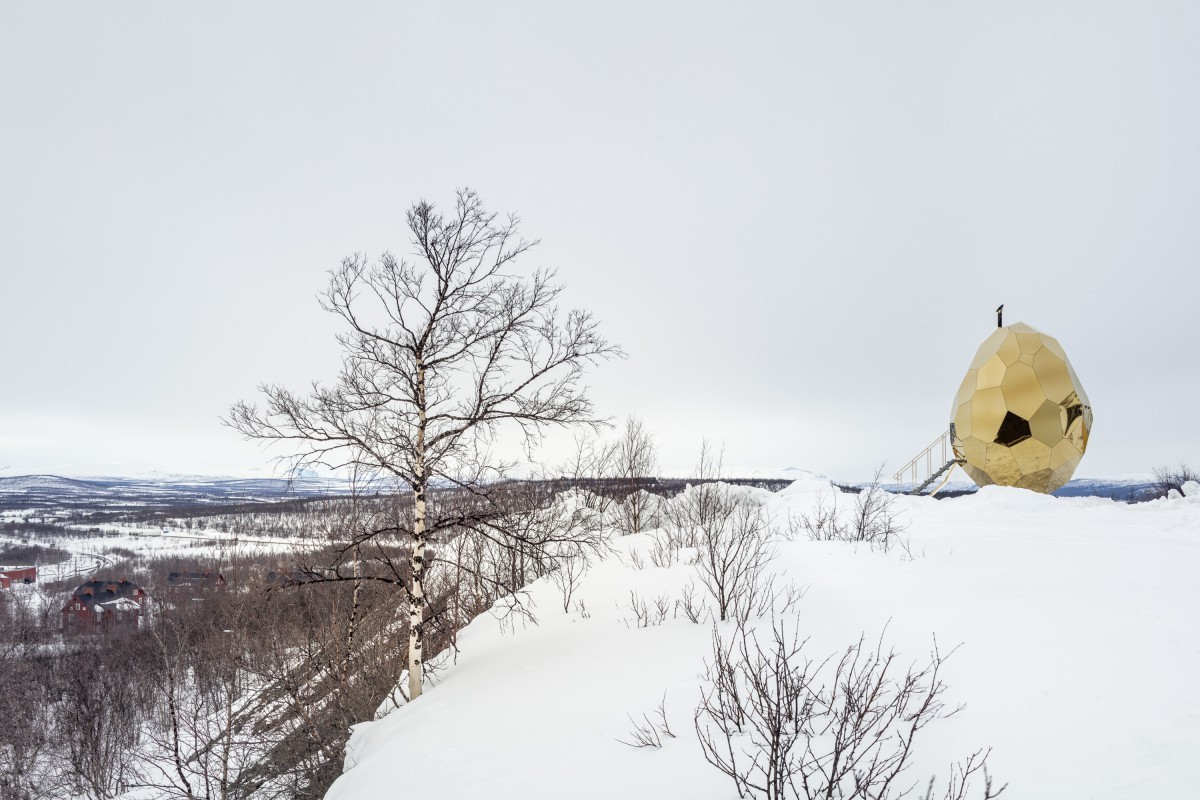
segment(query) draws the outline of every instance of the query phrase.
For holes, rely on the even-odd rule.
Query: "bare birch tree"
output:
[[[622,531],[626,535],[637,534],[659,525],[658,514],[659,498],[645,490],[646,479],[654,478],[657,467],[657,455],[653,434],[646,429],[641,419],[630,415],[626,420],[624,429],[614,448],[614,476],[627,483],[629,493],[621,507],[619,519]]]
[[[421,694],[424,661],[426,596],[425,575],[430,544],[439,533],[470,523],[463,513],[429,513],[428,494],[431,485],[475,487],[500,475],[502,466],[488,455],[490,446],[505,428],[515,429],[531,445],[551,427],[598,423],[581,381],[585,367],[621,353],[601,335],[591,314],[580,309],[561,313],[557,305],[561,289],[551,271],[536,271],[526,278],[514,273],[515,262],[537,243],[520,238],[516,217],[499,218],[470,190],[459,190],[453,212],[445,216],[423,200],[406,213],[415,251],[411,261],[386,253],[375,263],[356,253],[332,271],[321,307],[343,320],[341,372],[333,386],[314,384],[305,395],[274,385],[262,385],[263,408],[243,402],[234,405],[227,423],[251,439],[294,443],[293,468],[319,464],[338,469],[354,465],[394,478],[412,491],[411,512],[395,532],[411,538],[410,568],[404,585],[409,605],[408,667],[410,701]]]

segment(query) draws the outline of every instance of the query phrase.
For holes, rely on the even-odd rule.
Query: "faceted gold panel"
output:
[[[1009,410],[1025,419],[1029,420],[1045,400],[1044,395],[1033,367],[1022,363],[1017,363],[1008,367],[1003,376],[1001,385],[1006,404]]]
[[[1035,333],[1017,333],[1016,336],[1021,354],[1036,354],[1043,346],[1041,336]]]
[[[1031,435],[1048,446],[1052,447],[1062,440],[1062,434],[1063,428],[1061,416],[1061,407],[1052,401],[1045,400],[1030,419]]]
[[[1049,494],[1069,481],[1085,452],[1092,425],[1092,412],[1089,401],[1061,345],[1055,339],[1021,322],[994,330],[977,351],[955,397],[951,408],[954,452],[968,474],[979,486],[995,484],[1025,488]]]
[[[978,370],[989,358],[998,353],[999,347],[1003,342],[1005,338],[1006,329],[999,328],[991,334],[980,347],[976,355],[975,359],[970,366],[971,369]]]
[[[954,425],[960,436],[964,437],[968,437],[972,435],[971,417],[971,406],[969,402],[959,406],[954,417]],[[1056,406],[1055,413],[1055,418],[1056,424],[1058,419]]]
[[[1065,360],[1059,358],[1047,348],[1035,355],[1033,368],[1038,373],[1038,378],[1046,397],[1056,403],[1062,403],[1068,395],[1075,391],[1075,386],[1067,369]]]
[[[1015,337],[1010,337],[1003,340],[997,352],[1005,365],[1010,366],[1020,360],[1022,353]]]
[[[1035,438],[1029,438],[1011,447],[1010,449],[1023,475],[1033,473],[1046,468],[1051,460],[1052,449],[1048,446]]]
[[[985,389],[1000,386],[1006,370],[1005,362],[1001,359],[999,355],[995,355],[988,360],[978,371],[977,383],[976,389]]]
[[[985,442],[993,441],[997,436],[1000,428],[1005,418],[1006,408],[1001,387],[996,387],[977,390],[969,400],[971,409],[971,427],[973,436]]]
[[[1068,440],[1062,439],[1053,447],[1051,452],[1050,467],[1056,469],[1068,464],[1072,461],[1081,457],[1079,450]]]

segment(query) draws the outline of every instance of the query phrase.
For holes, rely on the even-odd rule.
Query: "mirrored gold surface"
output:
[[[1006,409],[1001,388],[997,386],[976,391],[970,401],[971,413],[971,424],[972,436],[986,442],[995,441],[1006,414]]]
[[[1008,366],[1002,378],[1001,385],[1006,405],[1010,411],[1025,419],[1029,420],[1046,399],[1033,367],[1022,363],[1016,363]]]
[[[1006,337],[998,348],[997,353],[1000,357],[1005,365],[1012,365],[1020,359],[1022,353],[1015,337]]]
[[[1031,474],[1050,467],[1052,448],[1035,438],[1029,438],[1015,445],[1010,448],[1022,475]]]
[[[1031,435],[1048,446],[1052,447],[1063,439],[1062,408],[1051,400],[1044,400],[1030,419]]]
[[[1036,354],[1043,346],[1040,334],[1032,333],[1017,333],[1016,336],[1019,347],[1021,353],[1028,354]]]
[[[997,353],[1000,345],[1006,337],[1007,330],[1003,328],[998,328],[986,339],[977,352],[975,359],[970,366],[971,369],[979,369],[983,364],[987,360]]]
[[[998,355],[994,355],[984,363],[982,367],[978,370],[978,374],[976,388],[980,390],[1000,386],[1007,368],[1004,361]]]
[[[1052,448],[1050,466],[1053,470],[1068,464],[1073,460],[1080,458],[1081,454],[1077,448],[1067,439],[1062,439]]]
[[[951,412],[954,429],[953,448],[964,469],[979,486],[994,484],[1023,487],[1048,494],[1069,481],[1085,452],[1092,425],[1092,411],[1087,396],[1059,341],[1021,322],[994,330],[977,351],[955,397]]]
[[[955,425],[956,430],[959,436],[968,437],[972,436],[971,415],[971,406],[969,402],[965,402],[958,407],[953,420]],[[1056,406],[1055,413],[1055,418],[1056,424],[1058,419]]]

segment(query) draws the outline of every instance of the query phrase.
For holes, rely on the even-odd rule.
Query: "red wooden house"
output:
[[[34,583],[37,579],[37,570],[36,566],[0,566],[0,589],[6,589],[15,583]]]
[[[123,579],[119,581],[90,580],[76,589],[62,610],[63,626],[64,633],[80,634],[97,633],[114,633],[124,630],[134,630],[139,626],[147,595],[141,587],[130,581]]]

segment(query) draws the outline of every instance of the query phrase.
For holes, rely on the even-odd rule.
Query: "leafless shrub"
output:
[[[724,621],[730,618],[744,620],[768,610],[773,591],[772,579],[765,577],[765,572],[775,553],[773,532],[768,517],[757,503],[739,495],[727,505],[727,515],[715,517],[699,527],[696,563],[700,580],[715,601],[717,619]],[[714,491],[727,491],[722,485],[713,485]]]
[[[662,737],[677,738],[671,730],[665,712],[665,692],[662,701],[654,710],[654,719],[648,714],[643,714],[641,722],[636,721],[630,714],[629,718],[633,727],[629,734],[629,742],[618,738],[618,742],[634,748],[652,747],[658,749],[662,748]]]
[[[55,704],[54,727],[58,733],[56,745],[63,748],[70,787],[75,794],[94,800],[109,800],[128,789],[133,779],[133,754],[138,742],[139,686],[124,673],[113,668],[118,665],[109,659],[95,659],[89,664],[86,659],[73,659],[70,672],[64,672],[61,685],[61,701]],[[129,669],[131,657],[124,666]]]
[[[705,687],[693,721],[706,760],[733,781],[739,796],[772,800],[839,798],[846,800],[896,800],[910,794],[918,784],[908,777],[916,736],[926,726],[959,710],[946,708],[940,670],[951,653],[943,655],[935,645],[928,663],[901,672],[895,652],[885,648],[882,638],[872,647],[862,638],[841,653],[816,662],[804,655],[805,640],[776,619],[764,644],[755,631],[740,624],[730,639],[724,642],[714,626],[712,661],[706,665]],[[1005,787],[995,788],[986,771],[987,751],[979,751],[953,770],[943,796],[946,800],[964,800],[977,772],[984,773],[983,799],[998,797]],[[925,797],[933,799],[937,784],[932,778]]]
[[[593,487],[613,473],[616,446],[601,440],[591,432],[584,434],[576,433],[574,441],[574,452],[550,474],[543,476],[547,480],[559,480],[567,486],[582,493],[585,487]],[[603,515],[608,512],[612,503],[612,498],[608,494],[587,492],[586,497],[587,506]]]
[[[856,495],[851,522],[851,531],[855,541],[867,542],[886,551],[890,551],[906,528],[898,519],[894,496],[881,487],[880,481],[881,472],[877,471],[872,482]]]
[[[644,570],[647,565],[644,557],[636,547],[630,549],[626,558],[619,558],[622,564],[633,568],[637,570]]]
[[[827,501],[824,495],[819,495],[811,512],[788,520],[789,530],[794,534],[800,526],[806,531],[810,539],[824,541],[862,542],[887,552],[897,545],[903,545],[902,536],[907,527],[900,521],[894,496],[881,486],[881,472],[877,471],[873,480],[856,495],[850,509],[840,508],[836,493]]]
[[[1177,466],[1171,467],[1164,465],[1155,467],[1153,471],[1154,479],[1148,499],[1167,498],[1172,490],[1182,494],[1183,485],[1189,481],[1200,482],[1200,474],[1185,463],[1181,463]]]
[[[837,493],[829,497],[822,493],[817,496],[811,511],[797,515],[790,515],[787,522],[789,533],[794,535],[801,527],[810,539],[816,541],[852,541],[848,525],[843,521],[839,506]]]
[[[651,563],[656,567],[665,568],[673,566],[679,562],[680,550],[678,539],[674,537],[670,531],[659,528],[651,533],[651,545],[649,553]]]
[[[0,727],[0,800],[31,800],[35,798],[60,796],[67,788],[68,778],[60,766],[61,754],[57,752],[53,728],[54,722],[53,703],[55,699],[50,680],[51,668],[44,659],[29,658],[23,649],[0,647],[0,673],[4,676],[3,689],[0,693],[0,717],[4,722]]]
[[[921,796],[921,800],[966,800],[973,779],[978,778],[983,779],[984,800],[997,797],[1003,792],[1007,784],[995,789],[994,780],[987,769],[986,762],[991,752],[991,747],[973,752],[965,762],[950,765],[950,777],[941,796],[936,794],[936,777],[931,777],[925,793]]]
[[[697,588],[694,582],[690,581],[683,587],[680,607],[687,619],[694,624],[698,624],[705,619],[711,619],[711,614],[705,606],[703,600],[697,596]]]
[[[667,595],[663,594],[654,599],[654,610],[655,618],[663,622],[669,613],[672,613],[677,608],[676,604],[671,601]]]
[[[714,600],[716,616],[723,621],[731,617],[743,620],[768,611],[776,593],[771,578],[766,576],[766,570],[775,553],[775,533],[769,517],[751,495],[716,480],[721,470],[721,461],[704,442],[696,470],[700,481],[663,505],[663,530],[654,534],[649,557],[656,566],[670,566],[678,562],[683,548],[694,549],[699,579]],[[699,611],[692,605],[692,615],[699,619]]]
[[[633,614],[633,626],[630,625],[630,619],[626,618],[624,621],[627,627],[645,628],[661,625],[671,615],[675,605],[666,594],[662,594],[652,599],[649,603],[635,591],[631,590],[629,594],[630,602],[627,607]]]
[[[734,496],[725,485],[717,483],[722,467],[721,455],[714,453],[706,440],[702,445],[698,462],[695,468],[697,483],[687,488],[683,493],[664,505],[662,512],[662,522],[673,548],[694,548],[699,545],[701,531],[730,515],[735,501]]]
[[[801,599],[805,596],[807,589],[789,580],[783,587],[772,593],[772,610],[775,615],[784,615],[793,612]]]
[[[583,555],[561,560],[559,567],[550,574],[551,580],[559,590],[561,596],[564,613],[569,613],[573,596],[588,569],[588,561]]]
[[[493,496],[486,501],[489,508],[503,514],[489,518],[486,522],[452,529],[448,541],[433,548],[428,556],[431,596],[441,594],[447,607],[434,618],[444,618],[447,631],[456,631],[482,612],[520,615],[532,622],[532,609],[523,600],[522,587],[545,576],[560,590],[564,612],[569,609],[575,593],[594,560],[611,552],[608,533],[603,529],[603,511],[590,505],[591,493],[572,490],[545,497],[531,496],[532,487],[511,487],[507,500]]]
[[[636,489],[627,496],[624,501],[616,507],[616,520],[618,529],[622,534],[629,535],[640,533],[657,528],[661,523],[661,498],[643,489]]]
[[[630,416],[626,421],[622,434],[613,447],[613,476],[627,482],[630,492],[618,508],[618,527],[624,535],[635,534],[659,526],[659,499],[641,488],[646,479],[654,477],[657,466],[657,455],[653,436],[638,417]]]

